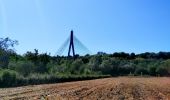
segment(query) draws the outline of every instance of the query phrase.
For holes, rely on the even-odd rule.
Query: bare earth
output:
[[[86,81],[71,82],[54,84],[37,85],[20,87],[14,88],[0,89],[0,100],[19,100],[17,99],[24,100],[22,99],[31,100],[60,100],[97,100],[170,100],[170,78],[165,77],[159,78],[142,78],[118,77],[116,78],[109,78],[101,79]]]

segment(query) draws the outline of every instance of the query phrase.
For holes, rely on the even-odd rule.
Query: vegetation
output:
[[[132,54],[121,52],[117,52],[112,54],[108,54],[101,52],[95,55],[89,55],[81,56],[77,55],[76,58],[70,58],[62,56],[49,56],[51,55],[46,53],[40,54],[36,48],[33,53],[28,51],[28,52],[23,55],[16,54],[12,47],[16,44],[18,44],[19,43],[8,38],[2,39],[1,37],[0,42],[0,87],[5,87],[25,85],[32,84],[49,83],[58,82],[72,81],[76,80],[91,79],[104,77],[115,76],[123,76],[132,75],[139,76],[143,75],[152,76],[170,76],[170,52],[149,53],[149,52],[144,53],[140,54],[130,53]]]

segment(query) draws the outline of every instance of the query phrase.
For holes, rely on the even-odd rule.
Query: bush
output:
[[[100,70],[101,70],[103,74],[111,74],[114,66],[112,66],[112,62],[109,60],[104,60],[100,66]]]
[[[81,70],[84,70],[83,61],[80,59],[78,59],[74,61],[71,65],[70,70],[71,74],[79,74],[83,71]]]
[[[147,69],[142,67],[138,67],[137,69],[136,67],[135,74],[136,75],[148,75],[149,73]]]
[[[147,69],[149,69],[149,74],[152,76],[156,76],[157,74],[157,70],[156,72],[157,66],[151,66]]]
[[[164,67],[158,67],[156,70],[157,74],[161,76],[167,76],[169,74],[167,69]]]
[[[17,72],[24,76],[27,76],[31,73],[35,72],[35,65],[31,62],[19,62],[17,67],[16,70]]]
[[[18,66],[19,65],[15,62],[10,62],[8,66],[8,69],[12,70],[16,70],[16,69]]]
[[[124,75],[128,75],[129,73],[133,73],[134,71],[134,70],[133,66],[124,65],[124,66],[119,67],[119,74]]]
[[[103,78],[110,77],[110,75],[63,75],[49,74],[51,75],[47,74],[31,74],[31,75],[25,78],[23,78],[19,80],[21,82],[17,84],[18,86],[23,85],[31,85],[40,84],[55,83],[66,82],[75,81],[88,80],[92,79]]]
[[[3,55],[0,50],[0,68],[6,69],[8,66],[9,62],[9,58],[8,54],[4,53]]]
[[[163,67],[167,70],[169,75],[170,75],[170,59],[163,61],[161,65],[161,67]]]
[[[48,72],[47,66],[42,63],[40,63],[36,65],[35,68],[34,72],[39,73],[44,73]]]
[[[16,75],[17,77],[16,72],[9,70],[4,70],[1,74],[1,80],[0,78],[1,82],[0,87],[4,87],[15,86],[16,84]]]

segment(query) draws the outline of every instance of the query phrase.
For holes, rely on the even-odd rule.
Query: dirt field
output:
[[[119,77],[117,78],[109,78],[101,79],[86,81],[70,82],[66,83],[52,84],[39,85],[31,86],[27,86],[14,88],[0,89],[0,100],[19,100],[17,99],[24,100],[35,100],[39,99],[44,100],[80,100],[130,100],[170,100],[170,78],[133,78],[123,77]]]

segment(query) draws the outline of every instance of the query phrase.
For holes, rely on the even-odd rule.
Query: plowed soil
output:
[[[166,77],[158,78],[157,77],[153,78],[143,78],[137,77],[139,78],[133,77],[118,77],[116,78],[110,78],[100,79],[85,81],[69,82],[65,83],[51,84],[38,85],[28,86],[13,88],[8,88],[0,89],[0,100],[170,100],[170,78]]]

